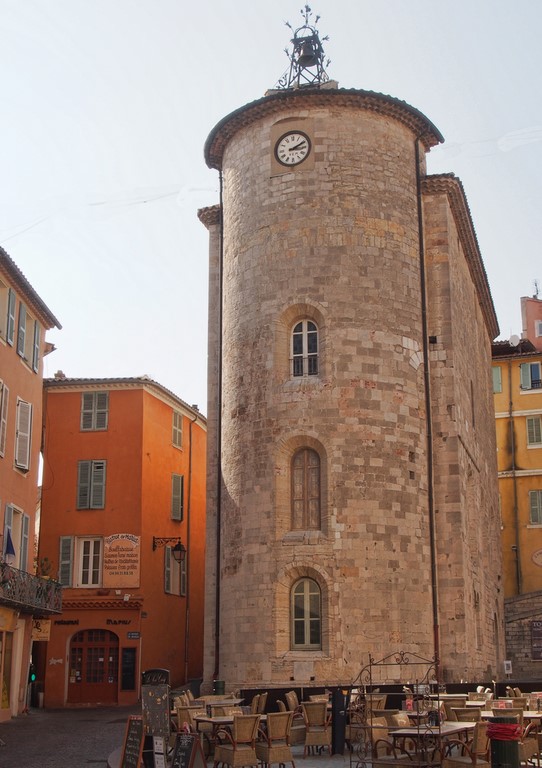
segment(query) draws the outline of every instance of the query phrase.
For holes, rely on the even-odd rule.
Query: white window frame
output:
[[[291,650],[306,650],[310,651],[321,650],[322,646],[322,599],[321,590],[317,582],[313,578],[305,577],[295,582],[292,586],[291,595]],[[317,629],[318,642],[311,642],[311,635],[314,629]],[[303,639],[299,641],[295,638],[300,633]],[[315,600],[317,604],[315,611]]]
[[[183,414],[178,411],[173,411],[172,418],[172,445],[178,448],[182,448],[183,426]]]
[[[530,363],[524,363],[520,364],[520,388],[522,392],[534,390],[539,391],[542,389],[541,371],[541,366],[540,362],[532,362]]]
[[[15,466],[22,471],[28,471],[30,467],[32,431],[32,404],[18,397],[17,399],[16,412],[15,452]]]
[[[502,392],[502,370],[501,366],[492,366],[492,371],[493,393],[497,394]]]
[[[5,452],[7,436],[8,408],[9,400],[9,389],[5,383],[0,382],[0,456],[5,457]]]
[[[107,462],[104,460],[80,460],[78,464],[77,487],[77,510],[92,509],[104,509],[105,505],[106,481],[106,476]]]
[[[171,497],[171,519],[178,521],[182,521],[184,516],[184,475],[177,474],[173,473],[171,477],[171,486],[172,490]]]
[[[529,515],[530,525],[542,526],[542,490],[529,490]]]
[[[317,324],[312,319],[306,318],[296,322],[292,329],[290,336],[290,346],[291,374],[294,378],[318,375],[319,369],[319,332]]]
[[[106,431],[108,428],[109,392],[99,392],[83,392],[81,398],[81,404],[80,431]]]
[[[76,587],[85,588],[100,588],[102,581],[103,553],[103,539],[100,537],[78,537],[76,540]]]
[[[527,447],[540,447],[542,444],[542,416],[531,416],[526,418],[527,442]]]

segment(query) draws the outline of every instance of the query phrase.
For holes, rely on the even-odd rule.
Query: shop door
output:
[[[78,632],[72,639],[70,645],[70,662],[68,688],[68,703],[87,703],[92,704],[117,702],[119,642],[118,636],[108,630],[94,629]]]

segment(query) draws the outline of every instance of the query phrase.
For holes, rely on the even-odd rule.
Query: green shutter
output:
[[[167,593],[171,593],[171,549],[168,545],[164,549],[164,591]]]
[[[184,476],[175,474],[172,474],[172,487],[171,510],[171,516],[173,520],[183,521],[183,508],[184,486]]]
[[[26,309],[24,304],[20,303],[19,308],[19,322],[18,326],[17,347],[17,352],[20,356],[24,358],[25,353],[26,333],[26,322],[27,316]]]
[[[493,386],[493,392],[494,394],[502,392],[502,372],[500,366],[492,366]]]
[[[92,461],[91,486],[90,509],[103,509],[105,504],[105,492],[106,470],[106,461]]]
[[[73,549],[73,537],[69,536],[62,536],[60,539],[59,564],[59,572],[58,577],[59,581],[63,586],[70,587],[72,586],[72,571]]]
[[[108,423],[108,392],[98,392],[96,395],[95,424],[95,430],[106,430]]]
[[[39,369],[40,357],[40,325],[36,319],[34,322],[33,346],[32,359],[32,365],[33,371],[37,373]]]
[[[91,469],[92,462],[88,461],[78,461],[78,476],[77,499],[77,509],[88,509],[90,502],[90,491]]]
[[[531,389],[531,371],[529,363],[520,364],[520,385],[521,389]]]
[[[24,400],[18,400],[17,405],[16,439],[15,458],[15,463],[18,468],[28,470],[30,465],[31,428],[32,424],[32,405]]]
[[[13,346],[15,331],[15,316],[16,298],[16,294],[9,288],[8,299],[7,326],[7,332],[6,337],[9,344]]]
[[[4,384],[1,391],[0,404],[0,456],[4,456],[6,443],[8,410],[9,394],[9,388]]]
[[[527,417],[527,439],[528,445],[536,445],[541,443],[542,441],[541,418],[538,416],[534,417]]]
[[[23,513],[22,518],[21,547],[19,569],[26,572],[28,563],[29,528],[30,519],[28,515]]]
[[[81,431],[85,431],[92,430],[94,421],[93,417],[94,411],[94,393],[82,393],[81,410],[81,422],[80,427]]]

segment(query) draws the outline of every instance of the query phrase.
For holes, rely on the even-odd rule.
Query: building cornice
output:
[[[0,275],[3,274],[9,279],[32,308],[45,328],[50,329],[54,327],[61,329],[62,327],[60,323],[40,297],[19,268],[3,248],[0,245]]]
[[[289,110],[305,110],[309,108],[330,107],[335,108],[340,107],[353,108],[379,114],[397,121],[409,128],[422,143],[426,151],[444,141],[443,136],[433,124],[419,111],[405,102],[390,96],[375,92],[356,89],[343,89],[333,88],[317,89],[299,89],[274,91],[260,99],[245,105],[225,116],[212,130],[205,143],[204,154],[207,165],[211,168],[221,170],[224,151],[232,136],[241,129],[257,120]]]
[[[63,598],[62,607],[63,612],[70,610],[78,611],[87,610],[140,610],[143,605],[143,598],[134,598],[129,600],[125,600],[121,597],[116,599],[94,599],[90,598],[70,599]]]
[[[493,341],[499,334],[499,326],[484,265],[482,259],[470,211],[461,181],[454,174],[431,175],[423,178],[421,184],[422,194],[429,195],[446,195],[455,221],[473,282],[476,288],[479,301],[489,335]]]
[[[199,219],[204,225],[208,229],[219,224],[221,219],[221,206],[217,204],[212,206],[206,207],[198,210],[197,214]]]
[[[146,376],[141,377],[95,378],[47,378],[43,380],[43,388],[49,392],[68,391],[109,390],[143,389],[148,391],[176,408],[181,408],[192,418],[196,417],[202,427],[206,428],[206,417],[201,414],[199,410],[188,404],[164,386]]]

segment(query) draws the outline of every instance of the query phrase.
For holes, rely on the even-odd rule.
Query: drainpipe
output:
[[[433,461],[433,436],[431,414],[431,396],[429,362],[427,320],[427,310],[424,233],[423,228],[419,138],[415,143],[416,178],[417,192],[418,228],[420,268],[420,280],[422,323],[422,335],[426,421],[427,474],[428,494],[428,507],[431,566],[431,581],[433,624],[434,657],[436,661],[436,679],[440,680],[440,636],[436,541],[436,524],[434,504]]]
[[[513,500],[513,511],[515,538],[515,545],[511,547],[515,555],[516,584],[517,595],[522,594],[522,579],[520,557],[519,526],[518,497],[516,467],[516,458],[515,435],[513,416],[512,377],[512,361],[508,360],[508,367],[509,408],[509,425],[510,443],[512,462]]]
[[[191,516],[191,500],[192,478],[192,430],[193,424],[198,420],[198,413],[190,422],[189,429],[189,450],[188,473],[187,504],[187,525],[186,562],[186,592],[185,633],[184,641],[185,653],[184,659],[185,665],[185,671],[184,676],[185,684],[188,680],[189,664],[189,633],[190,611],[190,538]]]
[[[220,576],[221,554],[221,518],[222,474],[221,452],[222,440],[222,390],[223,374],[222,370],[223,360],[223,263],[224,254],[223,237],[224,232],[223,199],[223,180],[222,171],[219,172],[220,229],[219,234],[219,273],[218,277],[219,293],[218,346],[217,412],[216,481],[216,551],[215,574],[215,662],[213,680],[219,679],[220,665]]]

